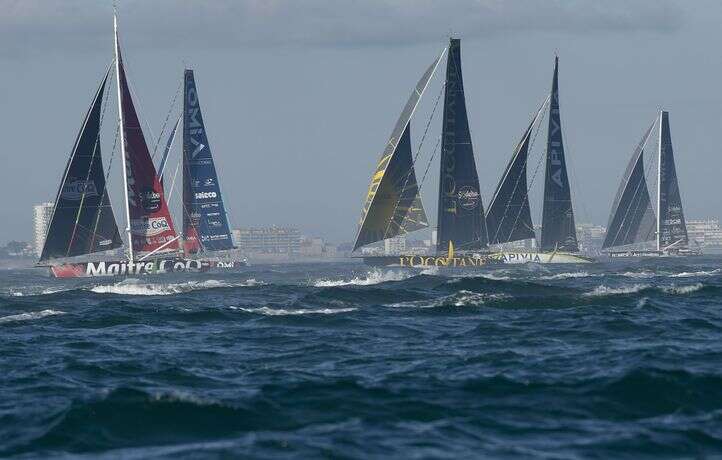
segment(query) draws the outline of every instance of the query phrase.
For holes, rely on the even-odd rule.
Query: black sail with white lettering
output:
[[[555,63],[551,96],[547,144],[546,167],[542,223],[540,250],[545,251],[559,250],[569,252],[577,252],[578,248],[570,185],[567,172],[561,125],[558,84],[558,56]]]
[[[539,110],[525,132],[506,168],[494,194],[486,215],[486,222],[489,240],[489,244],[497,244],[535,238],[528,196],[527,175],[527,163],[532,131],[542,110],[546,104],[546,101]]]
[[[437,250],[441,252],[446,251],[449,246],[449,241],[453,243],[456,249],[465,250],[481,249],[487,247],[487,235],[484,214],[467,115],[461,65],[460,44],[459,39],[451,39],[447,63],[443,118],[439,193]]]
[[[217,175],[202,116],[193,71],[186,69],[185,74],[183,116],[183,204],[184,249],[188,253],[195,253],[202,249],[207,251],[228,250],[234,247]]]
[[[66,167],[60,187],[56,197],[55,205],[40,260],[45,260],[83,255],[118,248],[122,243],[107,191],[100,144],[100,130],[102,114],[103,96],[110,72],[110,68],[102,81],[87,113]]]
[[[658,249],[663,250],[671,246],[677,249],[687,247],[688,238],[677,177],[667,111],[662,111],[660,123],[659,172],[659,208]]]
[[[426,70],[416,85],[396,123],[371,179],[364,205],[357,235],[354,245],[354,251],[362,246],[427,227],[427,219],[419,196],[411,149],[410,132],[410,120],[422,96],[442,57],[440,55]]]
[[[648,129],[632,155],[615,198],[607,227],[607,232],[602,247],[604,249],[611,247],[628,245],[655,240],[655,230],[656,222],[645,177],[644,156],[645,146],[654,127],[654,123]]]

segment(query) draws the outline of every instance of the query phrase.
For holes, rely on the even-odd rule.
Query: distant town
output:
[[[303,235],[298,228],[286,226],[236,228],[232,231],[235,245],[240,254],[255,263],[297,262],[331,260],[350,256],[353,244],[349,242],[334,245],[320,237]],[[34,229],[32,241],[10,241],[0,248],[0,259],[16,259],[33,260],[39,257],[52,213],[53,202],[46,202],[33,207]],[[382,243],[362,248],[361,255],[394,255],[402,252],[407,253],[427,254],[433,252],[436,245],[436,232],[432,230],[430,239],[413,239],[406,236],[400,236],[386,240]],[[686,221],[690,244],[708,252],[722,252],[722,231],[718,218],[691,219]],[[598,255],[601,251],[601,247],[607,229],[600,225],[583,223],[576,226],[580,250],[583,254]],[[535,240],[525,240],[504,245],[505,249],[518,249],[535,250]]]

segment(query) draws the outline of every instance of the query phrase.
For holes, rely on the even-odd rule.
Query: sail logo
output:
[[[156,218],[140,219],[131,219],[131,232],[136,235],[146,236],[147,237],[157,235],[167,231],[171,230],[170,225],[166,217],[154,217]]]
[[[147,188],[142,192],[141,196],[141,200],[142,206],[145,210],[149,212],[153,212],[158,211],[161,207],[162,202],[162,198],[160,193],[151,188]]]
[[[212,191],[210,192],[196,192],[194,196],[196,197],[194,198],[198,200],[201,199],[212,199],[217,197],[217,193]]]
[[[77,179],[65,184],[63,187],[61,197],[66,200],[77,201],[82,199],[85,197],[93,197],[99,195],[94,181]]]
[[[475,209],[478,205],[480,201],[480,193],[470,186],[464,186],[459,189],[458,194],[459,205],[466,210],[471,210]]]

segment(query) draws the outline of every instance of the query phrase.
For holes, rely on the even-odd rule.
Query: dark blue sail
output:
[[[487,235],[484,214],[467,115],[461,65],[460,40],[451,38],[448,53],[443,118],[441,164],[439,190],[437,251],[442,252],[447,250],[451,241],[458,250],[473,250],[487,247]]]
[[[66,167],[60,187],[57,194],[53,213],[40,259],[41,261],[83,255],[118,248],[122,243],[107,191],[100,146],[100,130],[102,114],[103,96],[110,71],[109,69],[102,81],[87,114]]]
[[[541,237],[540,247],[542,251],[550,251],[557,250],[569,252],[578,252],[578,248],[570,185],[567,171],[561,124],[558,85],[558,56],[555,63],[551,96],[548,132],[546,166]]]
[[[193,71],[186,69],[184,77],[183,133],[183,204],[183,221],[185,249],[189,253],[195,253],[200,250],[213,251],[233,249],[232,237],[219,186],[217,174],[202,117]]]
[[[659,184],[658,207],[659,216],[658,225],[658,249],[662,250],[673,247],[677,249],[688,247],[688,238],[675,164],[669,124],[669,116],[667,111],[662,111],[660,118],[659,170]]]

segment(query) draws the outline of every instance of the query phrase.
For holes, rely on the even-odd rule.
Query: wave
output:
[[[383,271],[378,269],[374,269],[365,274],[365,276],[358,276],[348,280],[334,280],[324,279],[316,280],[311,284],[315,287],[335,287],[353,285],[365,286],[378,284],[386,282],[397,281],[401,281],[410,278],[416,274],[413,272],[406,272],[389,270]]]
[[[661,287],[662,291],[669,294],[688,294],[703,289],[704,285],[701,283],[697,283],[693,285],[681,286],[669,286]]]
[[[718,269],[713,269],[715,270],[707,271],[685,272],[669,275],[669,277],[680,278],[692,277],[707,276],[713,276],[720,273],[722,270]]]
[[[227,283],[216,280],[194,281],[190,281],[182,283],[172,283],[168,284],[143,282],[138,279],[130,278],[108,285],[99,285],[88,289],[92,292],[104,294],[112,294],[142,296],[148,296],[171,295],[206,289],[229,287],[251,287],[265,284],[254,279],[249,279],[240,283]]]
[[[302,309],[277,309],[266,307],[251,308],[230,306],[231,310],[237,310],[255,314],[259,314],[267,316],[290,316],[316,314],[334,314],[345,313],[358,310],[352,307],[346,308],[342,308]]]
[[[654,278],[657,275],[653,272],[647,271],[643,271],[639,272],[625,272],[617,274],[619,276],[631,278],[644,279]]]
[[[591,274],[585,271],[580,271],[578,272],[569,272],[561,273],[553,275],[543,276],[539,277],[540,280],[554,280],[571,279],[591,277],[596,276],[601,276],[597,274]]]
[[[635,285],[615,288],[604,285],[597,286],[593,291],[585,293],[584,295],[594,297],[601,296],[623,295],[637,293],[641,291],[646,289],[651,288],[651,285],[645,284],[633,284]]]
[[[21,321],[25,321],[43,318],[48,316],[61,315],[66,313],[58,310],[47,309],[42,311],[30,312],[0,317],[0,324],[5,323]]]
[[[484,305],[490,302],[498,301],[510,298],[509,295],[497,293],[481,293],[464,290],[461,290],[450,295],[429,301],[430,300],[399,302],[387,305],[392,308],[428,308],[451,307],[472,307]]]

